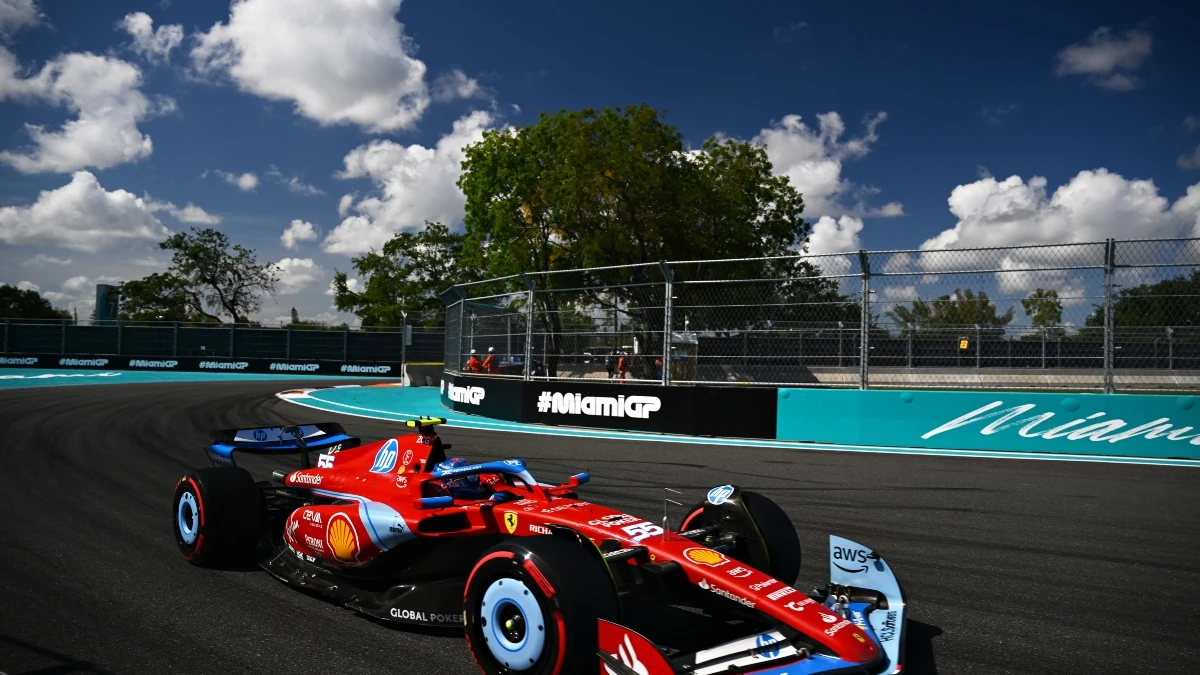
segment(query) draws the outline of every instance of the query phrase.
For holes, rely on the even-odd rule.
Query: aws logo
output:
[[[843,561],[848,567],[842,565],[837,562],[832,563],[839,569],[848,573],[860,573],[868,571],[868,561],[875,558],[865,550],[861,549],[846,548],[838,546],[833,546],[832,557],[834,561]]]

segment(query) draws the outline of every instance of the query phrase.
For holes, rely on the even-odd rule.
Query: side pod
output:
[[[676,675],[676,671],[672,669],[659,650],[648,640],[636,632],[614,623],[600,619],[598,623],[599,637],[599,675]]]

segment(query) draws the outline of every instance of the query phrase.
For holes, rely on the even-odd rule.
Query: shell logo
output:
[[[329,520],[326,530],[326,540],[336,559],[344,561],[355,561],[360,549],[357,534],[349,518],[345,514],[337,513]]]
[[[705,548],[689,548],[684,551],[685,557],[691,561],[713,567],[717,567],[727,563],[728,559],[722,553]]]

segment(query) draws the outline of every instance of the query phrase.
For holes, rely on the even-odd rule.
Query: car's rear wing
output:
[[[303,467],[308,465],[308,453],[315,451],[331,453],[361,445],[361,439],[349,436],[340,424],[332,422],[319,422],[307,424],[253,428],[218,430],[210,433],[212,444],[204,449],[215,466],[235,466],[232,452],[241,452],[253,454],[301,454]]]

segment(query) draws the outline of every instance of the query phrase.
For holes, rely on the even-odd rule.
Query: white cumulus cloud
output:
[[[35,25],[40,22],[41,15],[35,4],[34,0],[0,0],[0,36],[8,36],[23,28]]]
[[[1178,166],[1183,169],[1189,170],[1200,169],[1200,145],[1197,145],[1195,149],[1190,153],[1180,155],[1177,161]]]
[[[72,264],[73,260],[68,258],[66,259],[53,257],[46,254],[39,253],[33,257],[22,262],[22,266],[42,267],[48,264],[61,265],[68,265]]]
[[[290,295],[300,292],[324,276],[324,270],[311,259],[285,258],[276,263],[278,280],[277,285],[277,290],[280,295]]]
[[[433,148],[416,145],[404,146],[388,140],[376,141],[353,149],[344,158],[345,169],[338,176],[345,179],[368,178],[376,184],[379,192],[355,202],[345,210],[349,215],[323,240],[322,247],[328,253],[358,254],[381,247],[398,231],[419,229],[426,220],[452,224],[463,218],[465,198],[456,183],[461,173],[465,147],[482,139],[483,131],[492,125],[492,116],[484,111],[475,111],[453,123],[452,131],[438,140]]]
[[[74,174],[71,181],[62,187],[40,193],[35,203],[29,206],[10,206],[0,208],[0,242],[11,245],[55,245],[77,250],[92,252],[140,243],[151,243],[163,240],[170,233],[155,216],[151,207],[142,199],[124,190],[106,191],[91,172],[79,171]]]
[[[1105,26],[1095,30],[1084,43],[1075,43],[1063,49],[1057,56],[1055,71],[1057,76],[1080,75],[1086,76],[1089,82],[1103,89],[1114,91],[1128,91],[1138,88],[1141,84],[1137,72],[1151,53],[1154,41],[1148,31],[1141,29],[1132,29],[1119,36]]]
[[[280,239],[284,247],[289,250],[293,250],[298,246],[300,241],[315,241],[318,237],[319,229],[311,223],[297,219],[293,219],[281,235]]]
[[[41,288],[36,284],[30,281],[22,280],[15,287],[19,289],[25,291],[29,291],[40,292]]]
[[[37,73],[27,78],[21,78],[15,55],[0,46],[0,98],[65,107],[76,115],[57,130],[48,130],[42,125],[25,124],[25,129],[34,144],[27,152],[0,151],[0,160],[25,173],[70,172],[87,167],[103,169],[149,157],[153,149],[151,138],[141,133],[136,123],[152,115],[166,113],[175,110],[175,102],[167,97],[158,97],[153,102],[139,90],[142,80],[140,70],[134,65],[116,58],[88,53],[63,54],[50,61]]]
[[[144,12],[134,12],[126,15],[118,26],[133,38],[132,50],[150,62],[161,64],[169,61],[171,51],[178,47],[184,39],[184,32],[181,25],[164,25],[155,30],[152,18]]]
[[[202,208],[189,202],[185,207],[181,208],[170,202],[155,200],[148,195],[144,195],[143,200],[151,213],[165,211],[178,221],[182,223],[212,225],[218,224],[222,221],[221,217],[207,212]]]
[[[808,254],[815,255],[855,252],[861,248],[859,234],[864,226],[862,219],[848,215],[844,215],[837,219],[829,216],[822,216],[813,226],[807,245]],[[814,261],[820,268],[823,274],[829,275],[846,274],[852,266],[851,256],[834,256],[826,258],[821,258]]]
[[[298,113],[321,124],[354,124],[376,133],[412,128],[430,103],[424,63],[412,56],[414,48],[396,17],[401,0],[237,0],[232,4],[228,21],[215,23],[209,31],[197,35],[190,59],[198,73],[230,79],[239,89],[271,100],[290,101]]]
[[[845,161],[866,156],[878,140],[878,127],[888,117],[883,111],[864,119],[865,133],[842,141],[846,128],[840,115],[834,111],[817,116],[818,128],[814,129],[803,122],[801,115],[788,115],[778,122],[761,130],[751,142],[764,144],[775,173],[787,177],[792,185],[802,194],[805,204],[805,215],[810,217],[850,215],[883,217],[903,215],[903,205],[894,201],[879,209],[871,209],[861,203],[846,205],[843,201],[854,192],[854,184],[841,175]],[[877,193],[877,189],[867,189],[863,194],[871,195]]]
[[[440,102],[449,102],[457,99],[484,98],[492,98],[491,92],[481,86],[477,80],[468,76],[460,69],[457,68],[440,76],[433,82],[432,91],[433,100]]]
[[[347,280],[347,289],[351,292],[360,293],[364,290],[364,286],[359,279],[348,277]],[[329,286],[325,292],[325,295],[332,296],[336,295],[334,282],[332,280]]]
[[[248,192],[255,190],[259,184],[259,180],[256,174],[250,172],[239,174],[218,170],[213,172],[226,182],[239,188],[240,190]]]

